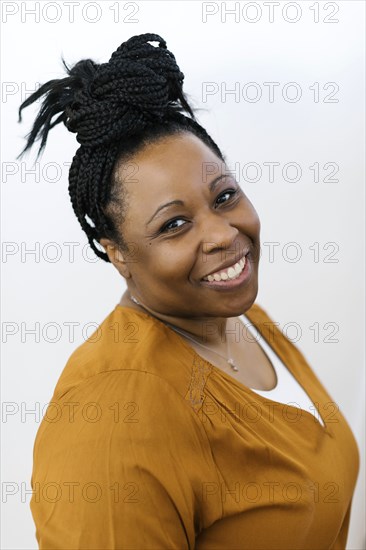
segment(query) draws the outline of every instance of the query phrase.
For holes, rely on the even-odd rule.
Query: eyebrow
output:
[[[173,200],[171,201],[158,207],[158,208],[148,222],[147,222],[146,226],[150,224],[151,222],[160,211],[169,207],[169,206],[176,205],[184,206],[184,202],[181,200]],[[209,183],[208,187],[210,192],[213,192],[219,183],[222,178],[232,177],[233,176],[229,173],[225,174],[222,174],[217,177]]]

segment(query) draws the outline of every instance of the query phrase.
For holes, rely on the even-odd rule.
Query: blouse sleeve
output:
[[[213,481],[212,459],[203,428],[188,404],[170,384],[154,374],[138,371],[121,370],[104,373],[93,376],[49,405],[35,441],[32,480],[33,495],[30,504],[40,549],[139,549],[194,549],[196,533],[203,527],[199,503],[204,480]]]

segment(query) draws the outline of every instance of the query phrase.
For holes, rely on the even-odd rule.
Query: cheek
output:
[[[139,270],[142,276],[150,278],[153,274],[154,279],[165,284],[170,281],[179,280],[187,277],[191,270],[194,262],[192,248],[184,246],[173,240],[170,242],[153,243],[150,247],[148,243],[145,249],[139,260]]]
[[[259,238],[260,228],[261,228],[260,219],[258,214],[252,203],[247,199],[243,215],[243,220],[248,232],[254,238]]]

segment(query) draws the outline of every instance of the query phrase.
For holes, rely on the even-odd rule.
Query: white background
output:
[[[74,21],[65,2],[2,2],[2,266],[3,281],[2,304],[2,401],[7,413],[2,420],[3,549],[37,548],[29,506],[33,442],[45,407],[70,353],[87,338],[117,304],[126,286],[112,265],[95,258],[74,215],[68,195],[68,166],[78,145],[74,136],[61,124],[50,132],[46,152],[34,168],[35,153],[16,162],[40,103],[24,110],[23,124],[17,124],[17,109],[30,90],[52,78],[62,78],[61,53],[70,65],[85,57],[104,63],[120,44],[135,34],[150,32],[162,35],[185,75],[185,89],[195,106],[206,109],[198,113],[199,120],[228,157],[230,168],[239,167],[239,180],[261,218],[262,257],[260,267],[260,288],[257,301],[282,328],[288,323],[290,339],[300,338],[296,343],[351,425],[361,451],[361,469],[354,498],[347,549],[365,549],[364,446],[364,274],[364,16],[365,6],[362,1],[281,3],[275,9],[272,23],[266,2],[236,3],[236,15],[225,14],[235,3],[167,2],[74,2]],[[287,163],[298,163],[302,174],[298,182],[285,180],[281,173]],[[332,181],[323,181],[333,171],[325,163],[334,163],[339,168]],[[302,97],[293,102],[295,88],[285,86],[294,81]],[[271,102],[267,82],[278,82]],[[270,182],[268,162],[279,163]],[[262,95],[253,103],[255,87],[244,87],[252,81]],[[39,324],[39,340],[27,331]],[[319,163],[319,182],[314,181],[314,163]],[[70,246],[63,243],[78,243],[71,262]],[[271,262],[268,243],[277,243]],[[239,97],[224,92],[239,86]],[[69,323],[76,323],[74,338],[70,338]],[[310,327],[319,324],[319,342]],[[213,94],[206,96],[202,93],[208,82]],[[295,179],[293,167],[284,177]],[[204,10],[215,12],[204,21]],[[314,84],[319,87],[319,97],[314,96]],[[332,327],[339,327],[330,342]],[[302,256],[291,262],[296,251]],[[319,259],[313,251],[319,246]]]

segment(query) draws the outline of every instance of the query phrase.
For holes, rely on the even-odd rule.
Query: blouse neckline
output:
[[[129,306],[123,306],[118,303],[114,309],[126,309],[133,312],[137,315],[153,321],[164,330],[168,330],[186,351],[191,355],[193,359],[204,361],[218,377],[222,377],[227,381],[232,383],[240,390],[251,396],[256,398],[265,403],[269,401],[278,405],[283,405],[283,403],[274,400],[261,395],[257,393],[250,388],[210,362],[202,356],[192,347],[179,334],[158,318],[145,312],[139,311]],[[276,349],[276,346],[272,347],[260,328],[250,314],[248,316],[246,311],[245,315],[272,349],[276,353],[287,369],[308,396],[312,403],[316,403],[311,394],[298,379],[294,374],[288,365],[285,358],[280,349]],[[318,421],[314,422],[314,415],[305,409],[301,409],[309,419],[313,425],[317,424],[324,433],[331,434],[331,430],[321,414],[317,411],[323,420],[324,426]],[[286,404],[288,408],[298,413],[298,407]]]

